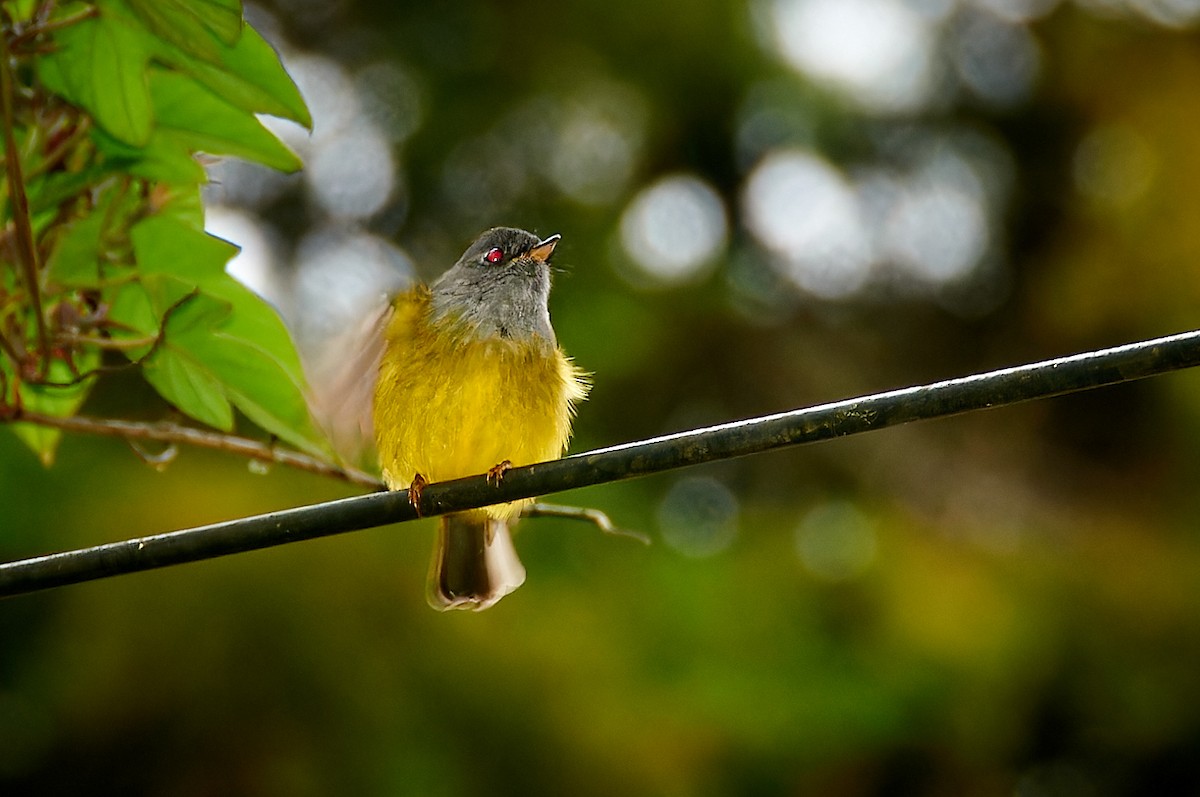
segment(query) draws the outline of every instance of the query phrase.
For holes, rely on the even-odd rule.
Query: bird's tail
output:
[[[488,608],[524,583],[525,571],[514,548],[507,520],[492,518],[477,513],[443,515],[431,567],[427,598],[433,608],[440,610],[460,609],[478,611]]]

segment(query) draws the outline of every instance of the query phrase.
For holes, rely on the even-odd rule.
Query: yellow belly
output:
[[[569,437],[574,404],[586,396],[586,381],[561,350],[546,340],[477,339],[451,321],[431,324],[428,289],[419,288],[400,296],[395,302],[374,400],[374,427],[383,478],[391,489],[406,489],[418,473],[431,482],[479,474],[506,460],[517,466],[561,457]],[[488,507],[488,515],[509,518],[520,511],[520,503]]]

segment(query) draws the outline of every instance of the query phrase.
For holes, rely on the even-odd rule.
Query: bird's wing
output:
[[[328,341],[309,366],[310,406],[315,417],[329,437],[336,453],[346,463],[374,471],[378,468],[374,458],[373,397],[385,344],[385,332],[394,312],[391,302],[382,302],[363,315],[360,322],[351,326]]]

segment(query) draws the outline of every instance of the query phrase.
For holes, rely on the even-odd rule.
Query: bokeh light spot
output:
[[[592,114],[590,110],[583,110],[566,121],[549,162],[551,177],[562,192],[575,200],[587,204],[604,204],[615,198],[631,176],[634,151],[632,143],[621,127],[610,120]]]
[[[705,557],[715,555],[729,546],[737,535],[739,504],[733,493],[719,481],[708,477],[690,477],[679,480],[668,492],[659,506],[657,517],[664,540],[675,550],[692,557]]]
[[[605,80],[595,80],[584,90],[553,107],[555,124],[549,135],[549,152],[530,153],[534,156],[533,165],[541,168],[544,175],[561,193],[582,204],[597,206],[615,201],[626,188],[633,177],[645,138],[646,102],[640,92],[625,85]]]
[[[1141,13],[1156,23],[1172,27],[1184,27],[1195,23],[1200,17],[1200,0],[1130,0],[1132,5]]]
[[[407,254],[386,240],[365,232],[325,229],[309,234],[300,243],[296,257],[294,291],[295,317],[292,321],[302,345],[311,347],[331,338],[362,317],[364,311],[378,306],[389,295],[412,281],[415,271]]]
[[[836,500],[814,507],[805,515],[796,531],[795,538],[796,551],[804,566],[816,577],[830,581],[843,581],[859,576],[874,560],[877,547],[876,534],[873,523],[856,505],[848,501]]]
[[[334,136],[323,139],[316,148],[307,165],[306,177],[311,196],[329,215],[350,219],[364,219],[378,212],[389,199],[395,186],[395,166],[393,156],[386,140],[374,126],[364,123],[353,129],[345,130]]]
[[[300,175],[283,173],[258,164],[234,158],[225,158],[216,161],[205,168],[210,181],[202,188],[205,204],[235,205],[252,208],[260,208],[277,199],[301,180]]]
[[[1003,19],[1013,23],[1019,23],[1031,21],[1045,16],[1055,9],[1061,0],[971,0],[975,5],[988,11]]]
[[[747,182],[743,199],[746,222],[754,235],[776,258],[775,262],[783,274],[803,289],[823,298],[840,298],[853,294],[865,284],[870,274],[872,253],[854,190],[838,169],[812,153],[799,150],[785,150],[770,154],[752,172]]]
[[[625,210],[620,223],[621,240],[626,253],[648,275],[659,282],[671,284],[687,281],[705,273],[704,267],[713,261],[725,246],[728,230],[724,206],[720,197],[708,183],[692,175],[675,175],[661,179],[640,192]]]
[[[361,117],[362,101],[347,70],[334,60],[318,55],[304,54],[285,58],[285,64],[309,108],[313,121],[312,139],[317,143],[322,137],[336,133],[340,129],[353,126],[354,122]]]
[[[1152,183],[1156,172],[1156,159],[1153,151],[1143,136],[1133,128],[1119,124],[1102,125],[1088,133],[1076,149],[1072,163],[1073,177],[1077,190],[1085,196],[1113,206],[1125,207],[1144,195]]]
[[[205,219],[205,228],[208,233],[240,247],[240,252],[230,260],[226,267],[227,272],[255,292],[277,306],[283,304],[286,292],[280,285],[279,276],[276,272],[276,249],[262,221],[253,215],[236,209],[221,205],[211,205],[206,208]]]
[[[884,231],[884,247],[887,255],[911,274],[931,283],[944,283],[964,277],[972,271],[986,251],[988,242],[988,225],[977,197],[945,182],[911,186],[902,192],[890,211]]]
[[[936,40],[930,20],[899,0],[775,0],[771,14],[776,48],[789,64],[826,86],[845,93],[866,109],[887,112],[917,110],[927,103],[933,91],[933,58]]]
[[[982,100],[998,107],[1011,107],[1025,101],[1031,94],[1040,70],[1041,60],[1040,48],[1028,28],[1020,24],[1013,24],[987,13],[963,14],[954,41],[955,63],[961,80],[972,93]]]
[[[417,81],[406,69],[391,61],[380,61],[368,65],[354,75],[354,86],[362,99],[364,115],[393,142],[402,142],[408,139],[420,126],[424,118],[424,103],[423,92]]]

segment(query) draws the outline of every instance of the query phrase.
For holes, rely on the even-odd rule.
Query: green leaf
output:
[[[267,303],[224,271],[224,265],[237,248],[170,216],[153,216],[138,223],[131,231],[134,253],[143,276],[138,284],[122,287],[113,302],[109,317],[145,336],[164,335],[145,364],[146,378],[164,398],[195,419],[226,430],[224,405],[230,402],[258,426],[302,450],[319,455],[328,454],[323,437],[309,414],[302,366],[286,328],[276,312]],[[129,354],[136,359],[149,351],[149,346]]]
[[[129,273],[130,267],[126,262],[114,262],[114,258],[104,257],[112,230],[124,231],[132,219],[142,212],[143,199],[136,192],[127,190],[121,179],[98,180],[89,191],[91,205],[85,216],[68,222],[56,220],[57,234],[53,239],[54,245],[46,266],[47,284],[53,288],[100,287],[116,273]]]
[[[302,365],[286,328],[272,307],[228,274],[221,274],[217,278],[205,280],[201,287],[204,297],[217,300],[230,311],[219,327],[202,336],[189,333],[182,340],[178,334],[168,333],[170,347],[184,347],[196,360],[201,361],[222,384],[226,395],[248,418],[265,430],[301,449],[318,455],[327,454],[323,435],[318,431],[309,413]]]
[[[101,240],[105,218],[105,213],[94,210],[86,216],[65,226],[65,230],[59,238],[46,266],[46,277],[52,284],[76,287],[94,287],[100,284],[101,278],[99,259]]]
[[[301,386],[295,383],[276,357],[253,342],[239,339],[222,330],[197,342],[196,352],[223,382],[227,393],[239,410],[260,427],[302,450],[318,455],[328,453],[321,435],[313,424]]]
[[[176,134],[177,139],[193,149],[213,154],[236,156],[288,172],[299,170],[303,166],[298,157],[263,126],[254,116],[227,103],[186,76],[153,67],[149,72],[150,93],[155,107],[159,126]]]
[[[246,26],[242,35],[232,47],[220,44],[214,59],[200,59],[164,41],[154,52],[157,58],[193,78],[220,98],[244,111],[267,114],[292,120],[308,128],[312,126],[311,115],[297,87],[283,67],[276,52],[253,28]]]
[[[195,230],[203,230],[205,221],[204,208],[199,184],[184,185],[158,186],[158,210],[156,215],[173,219]]]
[[[144,366],[147,379],[163,397],[189,416],[228,432],[233,420],[226,421],[225,406],[230,401],[255,424],[298,448],[319,455],[327,454],[323,436],[314,425],[308,410],[302,379],[293,367],[294,350],[281,323],[276,320],[284,339],[282,351],[256,340],[241,337],[244,332],[261,326],[263,315],[246,312],[251,305],[244,296],[236,306],[204,293],[183,297],[167,320],[162,339]],[[247,290],[247,294],[268,317],[274,315],[268,306]],[[224,290],[235,294],[236,281],[226,276]],[[174,278],[160,277],[150,282],[179,283]],[[160,284],[159,289],[171,296],[171,288]],[[268,344],[276,334],[268,332]],[[149,305],[157,303],[151,294]]]
[[[137,147],[123,143],[100,129],[94,129],[90,135],[98,150],[105,155],[109,166],[152,181],[179,184],[193,183],[200,184],[207,182],[207,174],[191,153],[187,145],[176,136],[167,131],[155,130],[143,147]]]
[[[222,382],[213,373],[203,356],[204,344],[229,315],[229,305],[199,294],[184,297],[170,314],[163,328],[163,337],[153,352],[143,364],[143,372],[146,379],[164,398],[187,415],[220,430],[228,432],[233,430],[233,413]],[[200,352],[196,351],[198,341]]]
[[[75,413],[86,398],[94,381],[92,377],[68,386],[41,386],[22,381],[17,388],[23,408],[28,410],[57,417],[69,417]],[[48,467],[53,464],[58,444],[61,438],[61,430],[34,424],[16,423],[12,425],[14,432],[39,458],[43,464]],[[76,377],[75,372],[65,361],[55,359],[50,362],[47,377],[49,381],[65,384],[73,381]],[[79,352],[75,360],[75,370],[82,373],[95,369],[99,363],[99,352],[93,349],[84,349]]]
[[[107,176],[107,170],[93,166],[78,172],[64,172],[58,171],[43,175],[30,182],[28,186],[28,194],[31,211],[36,214],[47,212],[57,212],[60,205],[87,190],[95,183]]]
[[[9,8],[10,19],[24,21],[31,19],[38,5],[37,0],[12,0],[4,2]]]
[[[303,392],[305,388],[304,370],[289,332],[275,309],[260,297],[240,282],[227,274],[223,274],[221,279],[206,282],[203,289],[208,294],[228,303],[232,309],[231,315],[224,331],[228,336],[252,343],[273,360],[284,370],[290,382]]]
[[[160,38],[193,55],[208,60],[219,58],[220,45],[232,46],[238,41],[243,29],[242,11],[240,0],[128,0],[128,5],[141,21]]]
[[[198,285],[224,275],[225,264],[239,251],[236,246],[168,216],[156,215],[139,222],[129,231],[136,260],[142,275],[167,274],[177,277],[190,285]]]
[[[91,69],[96,121],[118,138],[135,144],[147,141],[151,130],[152,117],[145,71],[148,56],[136,32],[115,21],[100,16],[97,23],[93,44]]]
[[[139,30],[109,15],[101,15],[61,28],[55,35],[57,50],[38,60],[39,76],[48,88],[89,111],[97,123],[115,138],[135,146],[144,146],[150,138],[153,119],[145,70],[150,56],[146,41]]]
[[[63,34],[60,33],[57,41],[58,49],[38,59],[35,64],[39,80],[49,92],[66,98],[80,105],[78,100],[73,96],[68,78],[64,71],[62,62],[77,57],[76,53],[69,53],[63,40]]]
[[[234,424],[233,410],[222,385],[199,360],[175,347],[161,347],[142,367],[145,378],[163,398],[186,415],[221,431],[232,432]]]
[[[186,415],[223,431],[231,431],[233,426],[232,409],[222,384],[188,346],[188,341],[199,335],[201,339],[226,320],[230,312],[228,304],[204,296],[175,279],[161,275],[122,286],[110,307],[109,318],[130,328],[130,332],[114,332],[114,337],[162,337],[155,346],[147,345],[127,352],[132,359],[146,358],[142,365],[143,375],[162,397]],[[162,311],[154,306],[172,296],[176,297]]]
[[[149,295],[144,286],[137,281],[120,286],[112,300],[108,312],[108,319],[117,325],[111,332],[114,338],[123,339],[152,337],[157,334],[161,321],[161,314],[155,311]],[[145,355],[151,346],[147,345],[141,348],[126,351],[130,359],[136,359]]]

